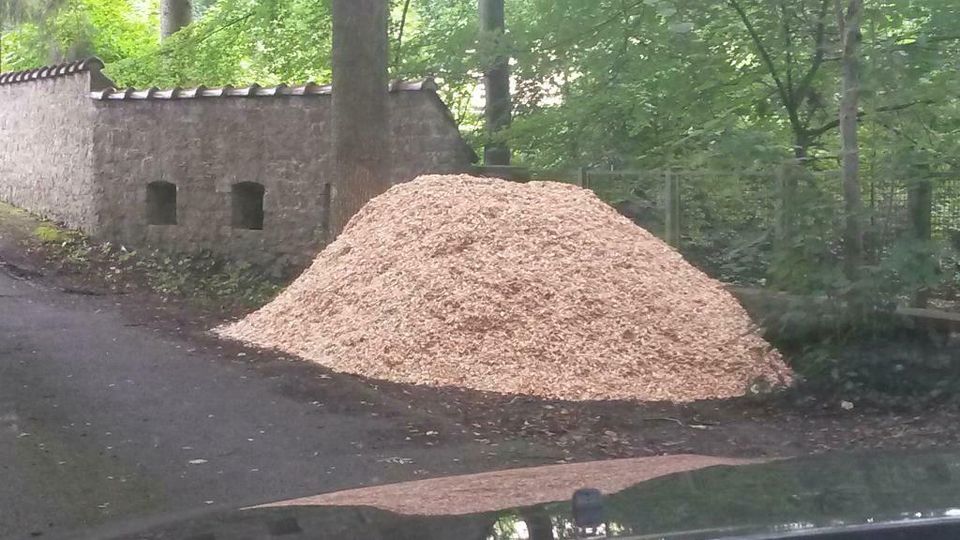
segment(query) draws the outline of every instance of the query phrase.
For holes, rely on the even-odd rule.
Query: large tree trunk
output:
[[[860,30],[863,8],[863,0],[848,0],[846,8],[842,7],[844,0],[837,0],[837,16],[841,32],[842,48],[841,60],[842,64],[842,75],[841,96],[839,112],[839,125],[841,140],[841,174],[845,208],[845,224],[843,237],[846,275],[850,278],[855,278],[862,259],[863,243],[861,222],[862,216],[862,206],[859,176],[858,113],[859,99],[859,45],[861,38]]]
[[[332,103],[333,153],[335,177],[329,231],[331,239],[341,232],[351,217],[370,199],[386,191],[391,186],[388,86],[388,0],[332,0],[333,29],[333,80]]]
[[[492,63],[484,69],[485,105],[485,125],[487,136],[495,136],[511,124],[511,103],[509,57],[498,53]],[[488,41],[497,49],[502,48],[505,25],[504,0],[479,0],[479,13],[481,28],[481,38]],[[502,142],[489,141],[484,147],[484,164],[489,165],[510,165],[510,149]]]
[[[190,24],[192,19],[192,9],[191,0],[161,0],[161,39],[164,39]]]

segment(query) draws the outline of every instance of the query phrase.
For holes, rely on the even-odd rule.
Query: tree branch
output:
[[[798,98],[794,93],[793,78],[793,46],[792,31],[789,22],[789,18],[785,0],[780,0],[779,5],[781,13],[782,27],[784,43],[786,67],[785,71],[787,91],[793,101]],[[795,105],[793,102],[791,106]]]
[[[199,44],[205,41],[214,35],[230,27],[240,23],[252,17],[256,13],[252,11],[244,15],[238,17],[215,29],[202,36],[195,41],[194,44]]]
[[[893,42],[894,45],[901,47],[913,46],[918,45],[919,39],[915,36],[901,34],[889,37],[881,40],[876,40],[879,42]],[[960,35],[943,35],[939,36],[929,36],[924,40],[928,43],[933,43],[953,41],[960,41]],[[907,43],[897,43],[906,39],[913,39],[914,41]]]
[[[797,94],[800,96],[805,96],[811,85],[813,80],[824,60],[825,52],[825,41],[826,29],[825,22],[829,5],[829,0],[822,0],[821,7],[817,15],[818,19],[814,33],[815,51],[812,57],[810,69],[806,73],[797,87]]]
[[[397,41],[394,62],[394,69],[398,68],[402,58],[401,53],[405,28],[408,12],[411,4],[411,0],[405,0],[399,25]]]
[[[916,147],[919,146],[919,142],[915,138],[911,137],[905,133],[899,128],[888,124],[884,122],[878,122],[879,125],[885,128],[895,134],[906,139],[907,140]]]
[[[960,35],[954,35],[950,36],[932,36],[927,38],[926,42],[933,42],[956,41],[960,41]]]
[[[911,102],[887,106],[879,107],[874,111],[876,113],[900,111],[918,105],[932,105],[936,103],[934,100],[920,100]],[[810,139],[813,140],[821,136],[827,132],[839,126],[839,119],[828,122],[817,128],[809,130],[806,132]],[[856,117],[860,118],[867,116],[868,112],[860,111]]]
[[[780,77],[772,58],[764,45],[760,37],[745,11],[737,0],[726,0],[728,5],[735,10],[744,25],[760,56],[775,84],[781,100],[788,114],[789,119],[795,133],[799,134],[803,131],[803,127],[796,112],[791,95]]]
[[[618,21],[621,17],[623,10],[609,18],[604,20],[597,24],[591,27],[586,29],[586,31],[571,38],[557,41],[541,48],[547,50],[554,50],[570,46],[588,38],[596,36],[602,29],[608,25]],[[645,5],[645,0],[638,0],[625,8],[629,10]]]

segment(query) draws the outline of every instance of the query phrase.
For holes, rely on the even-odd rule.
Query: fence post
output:
[[[578,171],[577,184],[580,187],[585,188],[589,188],[589,184],[588,171],[587,167],[580,167]]]
[[[664,171],[665,183],[665,235],[667,243],[674,248],[678,248],[680,243],[680,205],[679,182],[677,177],[668,169]]]
[[[932,220],[933,186],[929,178],[912,180],[908,188],[908,198],[907,202],[910,222],[910,234],[914,240],[925,243],[932,238]],[[928,303],[930,292],[927,288],[923,287],[914,292],[911,303],[912,307],[925,308]],[[930,264],[935,264],[931,261],[926,262]]]
[[[781,163],[776,169],[775,226],[775,244],[778,249],[789,249],[794,232],[795,210],[795,200],[797,188],[797,170],[789,163]]]
[[[930,181],[926,179],[914,181],[908,190],[908,206],[910,214],[910,224],[913,237],[918,240],[929,240],[932,236],[932,186]]]

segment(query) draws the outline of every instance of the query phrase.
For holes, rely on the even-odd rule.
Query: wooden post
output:
[[[665,182],[665,238],[668,244],[677,249],[680,244],[680,205],[679,182],[677,176],[673,174],[669,169],[664,172]]]
[[[580,167],[578,171],[577,185],[584,188],[589,188],[589,182],[588,171],[587,167]]]
[[[775,235],[776,244],[778,248],[789,249],[794,231],[796,194],[798,183],[798,170],[790,163],[783,163],[777,167],[775,172],[777,185]]]
[[[908,187],[908,208],[910,223],[910,234],[912,239],[919,243],[926,244],[932,237],[932,209],[933,199],[932,194],[933,188],[930,179],[922,178],[912,181]],[[910,307],[921,308],[927,307],[929,296],[929,290],[924,287],[914,292]],[[926,264],[936,264],[932,261],[925,261]]]
[[[915,239],[924,241],[932,239],[932,187],[931,182],[927,179],[921,179],[913,182],[908,191],[908,206],[910,213],[910,223],[912,235]]]

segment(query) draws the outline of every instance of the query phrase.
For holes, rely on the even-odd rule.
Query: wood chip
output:
[[[683,401],[740,396],[759,380],[775,387],[791,383],[792,374],[777,352],[759,336],[743,308],[723,286],[686,262],[679,253],[580,187],[552,182],[519,183],[463,176],[425,176],[393,188],[368,203],[302,275],[269,304],[239,322],[216,329],[222,335],[262,347],[273,347],[348,373],[410,384],[465,387],[478,390],[575,400],[620,399]]]

